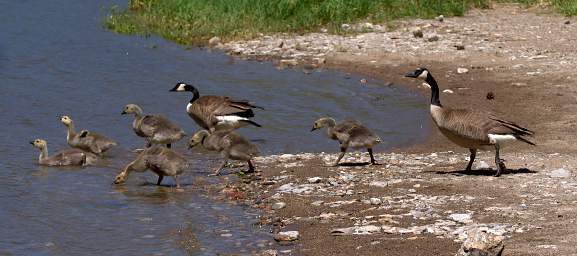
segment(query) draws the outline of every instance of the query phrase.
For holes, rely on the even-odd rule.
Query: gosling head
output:
[[[39,149],[42,149],[46,147],[47,146],[47,142],[45,140],[41,139],[35,139],[34,141],[30,141],[30,145],[31,144],[35,147]]]
[[[65,116],[61,116],[60,120],[64,125],[69,126],[71,124],[72,124],[73,121],[72,120],[69,116],[63,115]]]
[[[330,127],[335,125],[335,120],[332,118],[328,117],[324,117],[319,119],[314,122],[313,127],[311,130],[311,132],[324,127]]]
[[[209,133],[207,130],[202,130],[197,132],[189,139],[188,143],[189,149],[190,149],[197,146],[201,144],[206,137],[207,135],[208,137]]]
[[[124,171],[122,172],[116,176],[113,183],[116,184],[122,184],[126,181],[127,175],[127,173],[128,172]]]
[[[187,91],[194,92],[198,90],[193,86],[182,82],[180,82],[176,84],[170,91],[182,92]]]
[[[405,73],[405,77],[416,78],[423,80],[425,80],[427,79],[429,75],[429,71],[425,68],[424,67],[420,67],[413,71],[406,74]]]
[[[142,110],[138,105],[134,104],[127,104],[124,108],[122,112],[121,113],[122,115],[129,114],[141,114],[142,112]]]

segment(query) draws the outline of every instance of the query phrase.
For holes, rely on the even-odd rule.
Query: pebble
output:
[[[377,198],[370,198],[370,203],[373,205],[380,205],[382,203],[381,199]]]
[[[299,239],[299,232],[297,231],[283,231],[285,232],[280,232],[274,235],[274,239],[277,241],[294,241]]]
[[[229,233],[225,233],[220,235],[222,237],[232,237],[233,235]]]
[[[427,41],[430,42],[438,41],[439,40],[439,36],[436,34],[431,34],[427,36]]]
[[[470,71],[466,68],[458,68],[457,71],[457,73],[462,74],[467,73]]]
[[[444,91],[443,89],[443,93],[447,93],[452,94],[454,93],[454,91],[449,89],[445,89]]]
[[[472,229],[467,232],[466,236],[467,236],[461,247],[455,256],[477,256],[481,255],[486,256],[497,256],[501,255],[504,248],[504,242],[503,244],[504,237],[496,235],[490,234],[482,230],[476,229]]]
[[[440,15],[435,18],[435,19],[440,22],[443,22],[444,20],[444,15]]]
[[[462,223],[468,223],[472,222],[471,218],[472,218],[471,214],[463,213],[456,213],[454,214],[448,215],[449,219]]]
[[[272,209],[277,210],[282,209],[286,207],[286,203],[282,202],[276,202],[278,203],[274,203],[272,206]]]
[[[560,168],[561,169],[557,169],[550,172],[549,176],[552,178],[566,178],[571,176],[571,171],[570,171],[566,169]]]
[[[411,33],[412,33],[414,37],[418,38],[422,38],[423,37],[423,33],[422,29],[418,27],[415,27],[411,29]]]
[[[479,161],[478,163],[477,161],[476,168],[479,169],[489,169],[490,167],[488,163],[484,161]]]
[[[313,178],[309,178],[306,180],[310,183],[318,183],[322,181],[322,178],[320,177],[311,177]]]

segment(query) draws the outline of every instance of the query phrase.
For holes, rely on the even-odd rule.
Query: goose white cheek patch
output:
[[[426,70],[422,72],[418,77],[419,78],[425,80],[426,80],[428,75],[428,71]]]
[[[179,84],[179,86],[176,91],[185,91],[185,84]]]

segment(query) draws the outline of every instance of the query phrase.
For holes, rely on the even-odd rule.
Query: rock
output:
[[[462,44],[457,44],[453,46],[458,50],[464,50],[465,48],[466,47]]]
[[[281,209],[286,207],[286,203],[282,202],[276,202],[278,203],[274,203],[272,206],[272,209],[277,210]]]
[[[447,93],[452,94],[455,92],[449,89],[445,89],[444,91],[443,89],[443,93]]]
[[[435,18],[435,19],[440,22],[443,22],[444,20],[444,15],[440,15]]]
[[[350,25],[345,23],[346,24],[342,24],[341,26],[341,29],[345,30],[349,30],[351,27]]]
[[[208,42],[208,45],[212,47],[216,46],[221,43],[221,41],[220,37],[215,37],[217,36],[210,38]]]
[[[382,203],[381,199],[377,198],[370,198],[370,203],[373,205],[380,205]]]
[[[363,29],[368,30],[372,30],[374,27],[375,26],[371,23],[367,22],[362,24],[361,23],[360,28]]]
[[[464,242],[459,250],[455,256],[499,256],[502,254],[504,247],[503,241],[504,237],[487,233],[477,228],[467,231],[467,236]]]
[[[430,42],[438,41],[439,40],[439,36],[436,34],[431,34],[427,36],[427,41]]]
[[[278,251],[277,250],[269,249],[270,250],[265,250],[260,252],[258,255],[261,256],[276,256],[278,255]]]
[[[322,178],[320,177],[311,177],[313,178],[309,178],[306,180],[310,183],[318,183],[322,181]]]
[[[493,100],[495,97],[494,93],[491,91],[487,93],[486,98],[488,100]]]
[[[422,38],[423,37],[423,33],[422,29],[418,27],[415,27],[411,29],[411,31],[414,37],[418,38]]]
[[[458,68],[457,71],[457,73],[462,74],[467,73],[470,71],[466,68]]]
[[[279,242],[282,241],[294,241],[299,239],[299,232],[297,231],[287,231],[283,232],[280,232],[274,235],[274,239]]]
[[[549,176],[552,178],[566,178],[571,176],[571,171],[570,171],[566,169],[560,168],[561,169],[557,169],[550,172]]]
[[[490,168],[489,164],[484,161],[480,161],[476,164],[476,168],[479,169],[488,169]]]
[[[457,222],[464,223],[470,223],[472,222],[471,218],[472,218],[471,214],[463,213],[456,213],[454,214],[448,215],[449,219],[453,220]]]
[[[378,233],[382,232],[381,231],[381,227],[373,225],[368,225],[364,226],[359,226],[344,228],[335,229],[331,230],[331,235],[337,236],[348,235],[368,235]]]
[[[284,59],[280,61],[280,63],[288,66],[294,66],[298,65],[298,61],[295,59]]]
[[[569,25],[571,22],[572,21],[568,20],[564,22],[565,25]]]

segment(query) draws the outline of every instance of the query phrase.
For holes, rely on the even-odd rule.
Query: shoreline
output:
[[[577,167],[577,147],[570,142],[577,140],[577,122],[573,120],[575,116],[577,92],[572,86],[577,82],[572,70],[577,66],[577,56],[571,54],[571,42],[577,41],[577,20],[520,8],[512,5],[501,5],[493,10],[475,10],[464,17],[448,18],[443,21],[425,20],[408,21],[395,32],[371,32],[348,37],[319,34],[308,34],[300,36],[265,36],[260,40],[213,45],[215,48],[246,59],[271,60],[280,68],[302,68],[304,72],[320,67],[365,75],[420,91],[428,98],[429,90],[401,77],[403,73],[425,64],[439,80],[442,102],[451,107],[475,107],[498,114],[535,130],[537,146],[516,145],[505,148],[503,156],[507,161],[508,172],[500,178],[493,177],[492,152],[480,152],[471,173],[464,172],[468,151],[450,143],[434,127],[429,139],[422,144],[376,153],[382,166],[353,166],[325,167],[327,159],[335,158],[335,154],[313,153],[275,155],[256,158],[255,162],[261,170],[259,180],[216,185],[223,198],[243,201],[263,211],[262,224],[269,224],[274,234],[280,231],[299,231],[299,238],[292,243],[297,253],[306,255],[369,254],[386,251],[388,255],[454,255],[473,226],[504,238],[505,249],[502,255],[576,255],[577,233],[568,227],[577,220],[576,209],[577,182],[572,171]],[[326,42],[339,40],[324,37],[338,37],[344,49],[318,52]],[[345,162],[367,161],[368,157],[364,152],[345,155]],[[424,37],[414,37],[413,32],[418,26]],[[526,32],[516,28],[522,25],[529,28]],[[496,97],[490,100],[485,96],[490,92]],[[386,42],[380,46],[372,42]],[[228,195],[243,195],[233,198]]]

